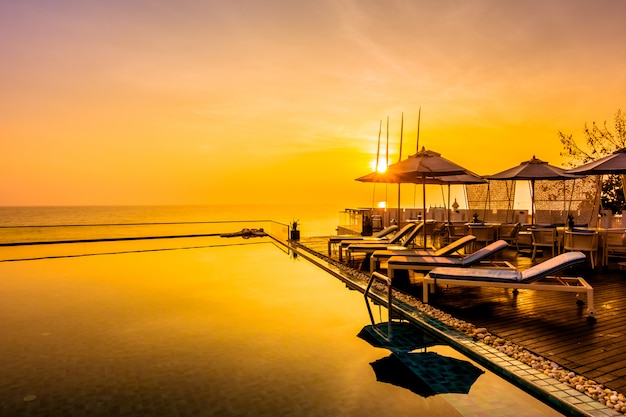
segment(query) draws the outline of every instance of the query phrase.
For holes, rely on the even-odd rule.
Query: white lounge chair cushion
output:
[[[579,263],[584,262],[586,258],[584,254],[580,252],[568,252],[545,261],[521,272],[516,270],[506,269],[466,268],[461,269],[457,268],[443,267],[436,268],[429,272],[429,277],[436,279],[454,279],[458,280],[494,282],[506,282],[529,283]]]
[[[390,266],[395,265],[409,266],[413,265],[420,266],[455,266],[460,267],[470,266],[498,253],[510,245],[504,240],[499,240],[488,245],[467,256],[461,258],[457,257],[445,256],[394,256],[390,258],[388,262]]]

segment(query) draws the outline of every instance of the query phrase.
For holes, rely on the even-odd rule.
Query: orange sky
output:
[[[210,1],[33,1],[0,2],[0,133],[0,205],[147,204],[198,204],[232,202],[338,202],[341,207],[371,205],[373,185],[353,181],[368,172],[376,152],[379,122],[389,116],[391,161],[397,161],[400,119],[404,111],[404,157],[416,152],[417,113],[421,106],[420,144],[482,175],[493,174],[535,156],[561,166],[559,131],[572,133],[582,141],[584,123],[611,121],[617,109],[626,110],[625,2],[618,0],[443,1],[253,0]]]

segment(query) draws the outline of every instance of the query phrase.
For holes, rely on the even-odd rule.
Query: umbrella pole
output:
[[[530,180],[530,206],[531,212],[533,217],[531,222],[530,223],[532,227],[536,224],[535,217],[537,210],[535,207],[535,180]]]
[[[401,185],[402,184],[398,183],[398,216],[397,214],[398,222],[398,226],[400,226],[402,220],[401,216],[400,212],[401,214],[401,188],[400,190]]]
[[[448,208],[446,211],[446,223],[450,223],[450,184],[448,184]]]
[[[427,240],[426,219],[426,189],[425,176],[423,173],[422,177],[423,193],[423,219],[422,217],[423,225],[423,241],[424,249],[427,249]]]

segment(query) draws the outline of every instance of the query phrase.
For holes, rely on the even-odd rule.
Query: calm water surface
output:
[[[388,357],[391,351],[374,346],[357,336],[371,321],[362,294],[347,290],[343,284],[317,267],[280,249],[269,237],[252,239],[208,237],[0,248],[0,326],[0,416],[363,416],[427,415],[432,416],[519,416],[560,415],[555,411],[489,372],[480,374],[467,394],[421,395],[400,386],[378,381],[371,364]],[[426,349],[442,356],[470,361],[446,345],[435,345]],[[375,310],[376,316],[386,317],[386,312]]]
[[[232,243],[228,246],[216,246],[218,238],[186,239],[186,249],[135,252],[137,245],[109,244],[111,254],[0,263],[2,332],[0,336],[0,392],[1,416],[216,416],[323,415],[327,416],[402,415],[472,416],[489,410],[490,415],[559,415],[548,407],[488,372],[479,376],[468,394],[439,394],[425,398],[405,388],[377,381],[370,363],[389,356],[389,350],[374,347],[356,335],[370,322],[362,294],[347,290],[340,282],[306,261],[293,258],[270,243]],[[463,357],[444,345],[427,349],[448,357]]]

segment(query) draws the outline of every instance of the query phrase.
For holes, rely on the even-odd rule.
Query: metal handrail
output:
[[[391,341],[392,337],[392,301],[393,297],[392,292],[392,279],[378,272],[372,272],[369,279],[368,284],[364,293],[365,298],[367,303],[368,295],[372,285],[377,280],[382,282],[386,284],[388,289],[387,299],[388,317],[388,334],[386,335],[382,332],[378,330],[377,326],[372,326],[372,329],[383,338],[388,341]],[[373,316],[369,308],[369,304],[367,304],[371,320],[373,325],[374,323],[375,325]]]

